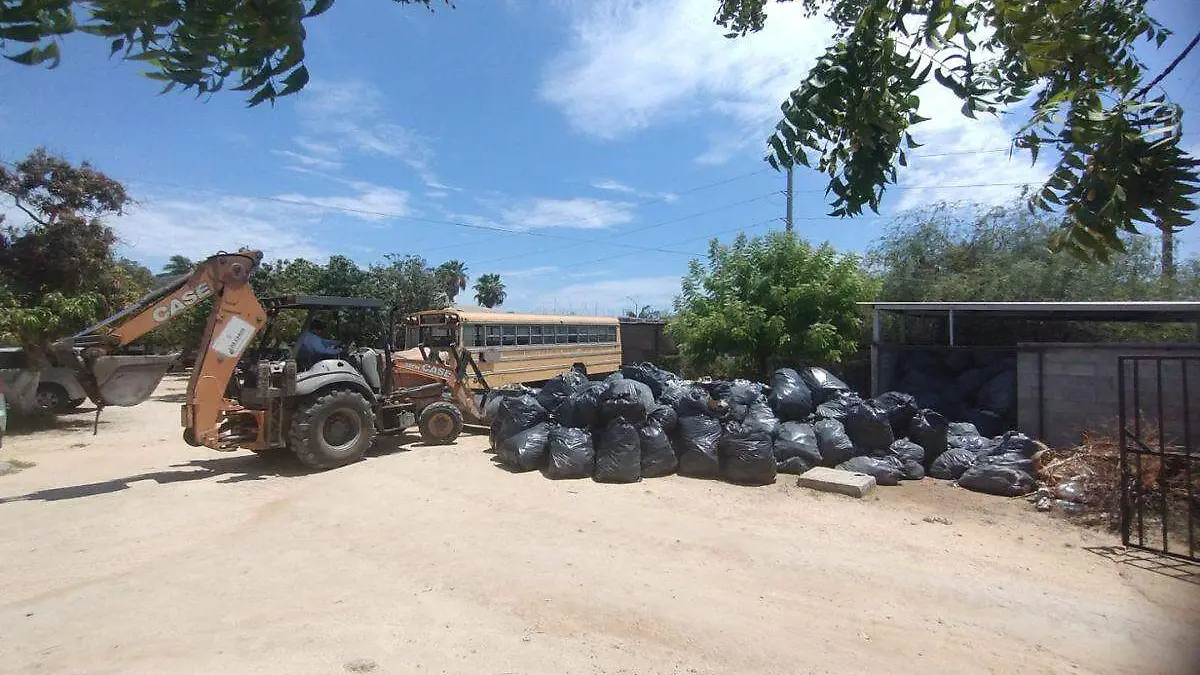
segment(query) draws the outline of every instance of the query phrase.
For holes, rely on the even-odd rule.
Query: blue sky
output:
[[[127,184],[139,204],[126,216],[110,221],[122,238],[122,253],[157,269],[174,252],[196,258],[244,244],[260,248],[271,258],[344,254],[365,265],[391,254],[420,254],[435,264],[452,257],[465,261],[470,276],[497,271],[509,287],[508,309],[613,313],[637,304],[668,307],[690,258],[701,256],[713,235],[727,242],[740,230],[756,235],[782,226],[784,178],[762,162],[763,141],[777,119],[781,99],[800,82],[830,33],[819,20],[802,18],[797,3],[771,6],[767,31],[731,42],[711,22],[716,0],[459,0],[457,9],[429,11],[378,0],[344,1],[308,25],[307,62],[313,81],[304,93],[249,110],[235,92],[200,101],[189,94],[157,95],[157,83],[139,76],[137,64],[108,58],[104,42],[81,34],[66,41],[63,65],[52,71],[0,63],[0,158],[12,161],[40,144],[77,161],[85,159]],[[924,122],[915,133],[927,157],[916,159],[885,198],[885,217],[827,219],[821,176],[805,170],[796,173],[796,230],[801,236],[849,251],[864,251],[881,235],[891,213],[940,199],[1006,202],[1022,182],[1040,183],[1048,166],[1002,153],[1018,120],[963,118],[949,96],[933,88],[922,92]],[[1163,67],[1200,27],[1200,12],[1192,0],[1157,0],[1150,10],[1176,33],[1160,51],[1144,54],[1153,71]],[[1166,90],[1186,107],[1200,105],[1200,53],[1196,53],[1163,82]],[[1182,235],[1184,252],[1197,251],[1200,233]],[[1186,142],[1200,152],[1200,133]]]

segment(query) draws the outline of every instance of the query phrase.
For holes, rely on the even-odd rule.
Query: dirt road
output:
[[[0,480],[0,673],[470,673],[474,674],[655,673],[1110,673],[1195,675],[1200,669],[1200,585],[1112,562],[1098,554],[1115,540],[1037,515],[1024,503],[974,494],[933,481],[882,489],[863,501],[802,490],[788,476],[764,489],[672,477],[628,485],[549,481],[536,474],[511,474],[492,464],[484,437],[464,437],[455,447],[422,447],[410,437],[353,466],[304,476],[294,462],[189,448],[178,439],[178,380],[170,380],[155,399],[134,409],[108,409],[94,438],[88,413],[69,418],[63,430],[7,438],[0,459],[21,458],[37,465]]]

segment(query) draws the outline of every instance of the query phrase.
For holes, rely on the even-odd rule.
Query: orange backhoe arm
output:
[[[215,255],[198,264],[191,275],[143,297],[124,310],[71,337],[55,343],[54,350],[62,359],[75,366],[84,389],[100,408],[108,403],[96,375],[99,363],[109,354],[182,314],[209,297],[213,297],[213,306],[206,325],[188,387],[182,422],[189,440],[201,444],[215,443],[223,411],[237,406],[224,400],[224,393],[241,354],[264,324],[266,315],[249,283],[250,274],[262,259],[259,250]],[[76,354],[75,347],[83,347],[82,357]]]

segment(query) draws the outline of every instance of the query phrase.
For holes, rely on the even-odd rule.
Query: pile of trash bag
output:
[[[766,384],[742,380],[688,380],[648,362],[628,365],[599,382],[573,371],[551,379],[541,388],[514,387],[489,393],[484,407],[492,422],[491,442],[498,461],[515,471],[541,470],[549,479],[590,479],[607,483],[628,483],[674,474],[747,485],[771,485],[779,474],[800,474],[819,466],[870,474],[880,486],[930,477],[957,482],[962,488],[1011,497],[1035,490],[1033,456],[1039,445],[1019,431],[987,436],[976,421],[952,421],[913,394],[892,390],[872,399],[862,397],[829,371],[818,367],[778,369]],[[998,384],[986,390],[990,400],[1000,401],[1005,393]],[[980,377],[983,386],[997,379]]]

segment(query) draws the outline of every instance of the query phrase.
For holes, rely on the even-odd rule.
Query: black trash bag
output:
[[[945,452],[948,447],[948,430],[949,424],[945,417],[933,410],[927,408],[922,410],[911,419],[907,435],[910,439],[924,449],[924,464],[927,468],[935,458]]]
[[[569,397],[582,391],[588,384],[587,377],[576,371],[569,371],[554,377],[547,381],[537,394],[537,400],[546,410],[552,414],[556,413],[560,405],[566,401]]]
[[[847,434],[856,447],[873,453],[885,451],[889,448],[895,439],[887,413],[870,401],[862,401],[848,406],[846,418],[843,423]]]
[[[641,480],[641,447],[639,435],[636,427],[628,421],[620,418],[612,418],[604,427],[600,435],[595,441],[595,467],[593,478],[596,482],[609,483],[631,483]]]
[[[731,382],[720,380],[711,380],[697,383],[708,392],[713,399],[727,401],[733,393],[733,386]]]
[[[943,453],[932,462],[928,475],[942,480],[955,480],[975,463],[976,453],[970,450],[961,448],[952,448]]]
[[[952,436],[979,436],[980,434],[979,430],[972,424],[968,422],[951,422],[948,427],[948,434]]]
[[[814,407],[811,391],[801,378],[798,372],[790,368],[781,368],[774,372],[770,381],[770,394],[767,401],[780,421],[800,422],[806,419],[812,414]]]
[[[701,387],[693,385],[685,388],[678,401],[674,406],[678,417],[681,418],[698,415],[711,415],[715,413],[715,403],[706,390]]]
[[[748,405],[747,412],[741,421],[747,426],[765,431],[769,434],[774,434],[779,422],[770,408],[764,401],[761,400]]]
[[[1032,458],[1038,450],[1038,446],[1036,442],[1023,433],[1016,431],[1009,431],[1004,434],[1000,440],[999,444],[995,450],[988,454],[999,454],[1012,453],[1019,454],[1025,457]]]
[[[1000,415],[995,412],[988,410],[972,410],[967,414],[967,419],[978,428],[981,435],[989,438],[1001,435],[1008,430],[1008,426]]]
[[[675,410],[670,405],[658,404],[651,409],[647,416],[648,422],[656,422],[665,432],[670,433],[674,431],[678,423],[678,416]]]
[[[956,377],[951,388],[959,401],[964,401],[975,402],[980,390],[987,380],[986,376],[982,369],[975,368],[963,372]]]
[[[561,425],[587,429],[598,425],[600,421],[601,395],[608,386],[603,383],[592,383],[579,392],[568,397],[566,401],[561,404],[555,413]]]
[[[915,397],[906,393],[891,391],[883,394],[872,400],[876,407],[884,411],[892,428],[894,437],[899,438],[905,435],[912,419],[919,411]]]
[[[1035,470],[1034,463],[1032,459],[1022,454],[1014,452],[996,454],[989,454],[977,456],[976,460],[973,466],[985,465],[996,466],[1002,466],[1018,470],[1029,474],[1033,474]]]
[[[531,427],[517,432],[509,436],[500,438],[497,453],[499,459],[514,469],[520,471],[531,471],[539,469],[545,466],[547,462],[547,452],[549,440],[550,426],[547,422],[540,422]]]
[[[767,485],[775,482],[777,471],[773,448],[773,438],[770,432],[741,423],[733,422],[726,425],[718,443],[721,473],[728,482],[749,485]]]
[[[958,436],[954,437],[949,437],[951,449],[960,449],[972,452],[977,456],[987,454],[995,449],[999,444],[999,439],[992,439],[981,436]]]
[[[628,422],[637,423],[644,421],[650,409],[655,405],[654,398],[648,385],[630,378],[626,378],[609,384],[601,396],[601,417],[604,422],[615,419],[622,419]]]
[[[774,451],[778,472],[782,473],[801,474],[820,464],[822,460],[816,434],[811,424],[790,421],[779,424],[775,432]]]
[[[959,486],[974,491],[994,495],[1012,497],[1023,495],[1033,492],[1036,486],[1033,477],[1028,473],[1008,466],[989,464],[976,464],[965,471],[957,480]]]
[[[822,419],[832,419],[844,423],[848,412],[849,408],[862,402],[862,398],[852,392],[837,392],[826,401],[816,407],[815,414]]]
[[[618,380],[624,379],[624,375],[619,371],[612,373],[606,377],[602,381],[603,383],[608,384]]]
[[[947,355],[944,362],[947,370],[952,373],[960,373],[970,368],[974,365],[974,358],[970,352],[963,350],[952,350]]]
[[[901,480],[921,480],[924,476],[925,450],[918,444],[908,439],[898,439],[889,447],[889,455],[896,457],[902,465],[901,474]]]
[[[498,423],[496,434],[497,438],[502,441],[548,419],[548,413],[532,394],[501,398],[495,419]]]
[[[719,475],[720,467],[718,456],[718,444],[722,429],[719,421],[706,415],[680,416],[677,434],[674,440],[678,462],[678,473],[684,476],[700,478],[715,477]]]
[[[624,378],[640,382],[648,386],[652,393],[653,397],[657,398],[662,395],[666,387],[679,379],[678,376],[651,363],[646,362],[624,366],[620,371]]]
[[[549,459],[545,474],[549,479],[579,479],[591,477],[594,471],[595,457],[592,435],[587,429],[557,426],[549,428],[548,452]]]
[[[657,400],[661,403],[675,408],[693,385],[680,380],[672,382],[666,386],[661,394],[657,396]]]
[[[743,379],[735,379],[730,385],[730,393],[727,398],[730,402],[748,406],[764,399],[763,384]]]
[[[1007,370],[987,381],[979,390],[979,393],[975,400],[979,402],[979,407],[996,413],[1002,417],[1012,412],[1017,406],[1017,375],[1016,371]]]
[[[810,367],[800,371],[801,379],[809,388],[813,395],[814,403],[821,404],[839,392],[849,392],[851,388],[824,368]]]
[[[891,456],[879,457],[857,456],[839,464],[836,468],[841,470],[866,474],[875,477],[877,486],[897,486],[903,475],[903,465],[898,458]]]
[[[501,404],[504,399],[518,397],[527,394],[533,394],[535,391],[524,385],[517,384],[503,387],[490,389],[484,397],[483,408],[485,420],[492,422],[496,421],[498,412]]]
[[[640,472],[642,478],[650,478],[666,476],[674,472],[678,466],[678,461],[667,433],[659,423],[653,420],[649,420],[637,428],[640,442]]]
[[[820,420],[814,426],[814,432],[816,436],[823,466],[832,467],[846,461],[858,453],[853,443],[847,435],[841,422],[834,420]]]

